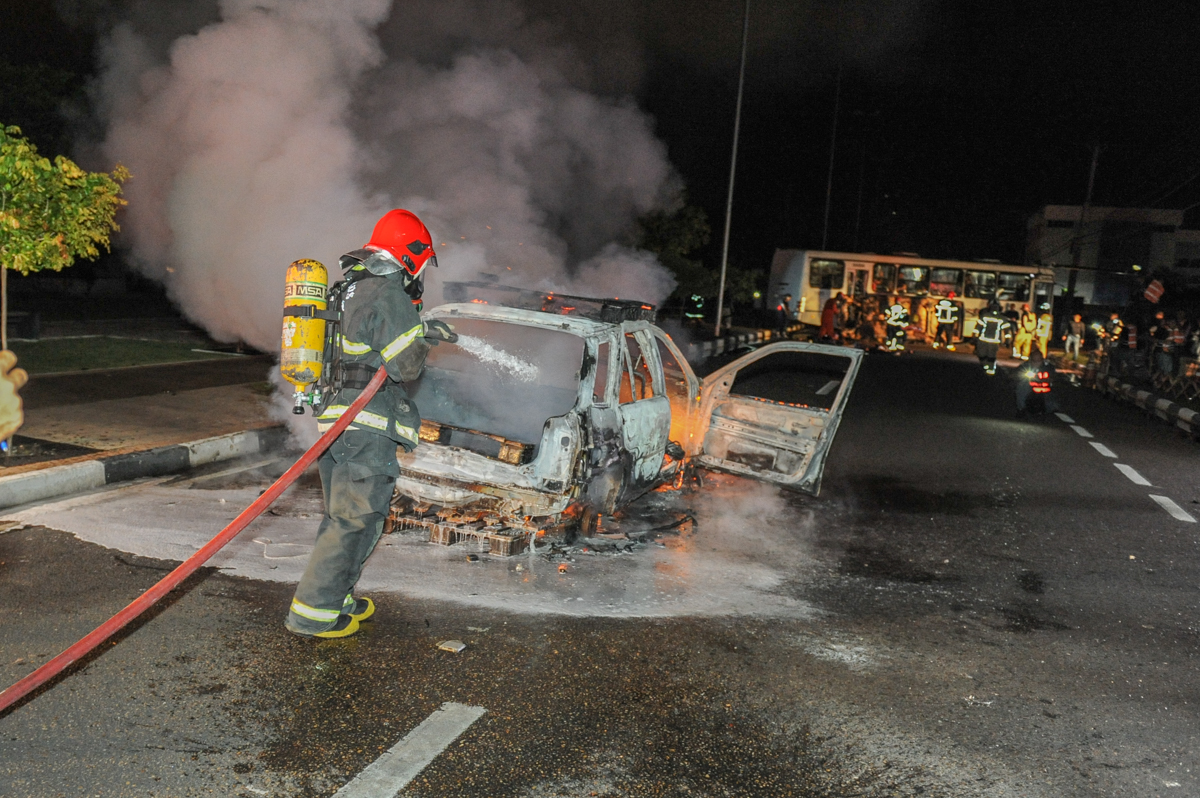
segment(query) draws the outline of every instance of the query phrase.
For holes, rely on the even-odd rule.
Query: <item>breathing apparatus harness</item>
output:
[[[345,303],[351,293],[350,288],[362,279],[377,276],[371,268],[373,262],[385,258],[377,250],[361,249],[343,255],[338,263],[344,269],[344,277],[328,288],[326,309],[305,305],[285,307],[284,316],[311,319],[324,321],[324,339],[322,353],[322,367],[318,378],[296,392],[293,413],[303,415],[305,405],[318,409],[329,396],[342,389],[364,389],[379,368],[359,362],[344,362],[343,357],[341,326],[345,311]],[[419,310],[423,291],[423,281],[419,279],[405,279],[404,289]]]

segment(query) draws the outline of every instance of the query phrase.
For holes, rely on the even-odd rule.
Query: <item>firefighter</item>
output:
[[[994,299],[980,315],[974,331],[975,343],[975,353],[987,374],[992,375],[996,374],[996,360],[1001,343],[1004,339],[1006,332],[1011,326],[1012,322],[1002,314],[998,303]]]
[[[885,347],[887,351],[899,354],[905,350],[907,339],[907,326],[909,322],[909,314],[905,307],[896,298],[885,313],[885,320],[887,331],[887,337]]]
[[[1020,371],[1016,386],[1017,416],[1022,416],[1027,413],[1042,414],[1055,411],[1057,407],[1051,396],[1053,368],[1049,361],[1043,358],[1038,350],[1032,356],[1028,364]]]
[[[953,300],[955,295],[952,291],[948,297],[939,300],[934,309],[936,314],[937,326],[936,336],[933,345],[935,349],[942,345],[952,352],[955,348],[953,343],[959,318],[959,306]]]
[[[1030,310],[1029,305],[1025,304],[1022,308],[1016,328],[1013,345],[1013,356],[1020,360],[1029,360],[1032,343],[1037,324],[1036,316]]]
[[[411,452],[418,445],[419,413],[400,382],[415,380],[422,371],[428,349],[439,342],[458,340],[448,324],[434,320],[423,323],[416,308],[423,290],[423,271],[436,261],[430,232],[412,212],[395,208],[380,218],[367,245],[340,258],[345,278],[330,290],[330,306],[342,314],[337,340],[339,354],[330,366],[334,390],[325,396],[317,409],[319,427],[324,432],[343,414],[380,367],[386,369],[389,380],[318,460],[325,511],[307,567],[298,585],[285,625],[297,635],[326,638],[350,636],[375,611],[372,600],[351,595],[362,567],[378,541],[399,474],[397,446]]]
[[[1034,336],[1037,348],[1043,360],[1049,357],[1049,340],[1053,331],[1053,317],[1050,312],[1050,303],[1042,303],[1039,307],[1039,315],[1037,316]]]
[[[1113,312],[1105,326],[1102,335],[1104,341],[1107,349],[1114,350],[1119,346],[1119,342],[1124,330],[1124,324],[1118,313]]]
[[[704,299],[702,295],[698,294],[692,294],[686,304],[686,309],[684,315],[688,324],[695,325],[699,325],[703,323],[704,319]]]
[[[8,350],[2,350],[0,354],[0,441],[8,441],[23,423],[22,403],[17,391],[26,383],[28,376],[24,369],[15,368],[17,360],[15,354]]]

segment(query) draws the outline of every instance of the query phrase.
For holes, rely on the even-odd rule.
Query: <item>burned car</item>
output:
[[[446,286],[447,299],[462,299],[429,310],[425,315],[452,324],[460,340],[431,349],[421,378],[408,386],[423,418],[417,450],[403,455],[389,527],[427,529],[431,541],[449,544],[468,539],[488,542],[491,553],[505,555],[520,552],[538,535],[593,533],[598,520],[660,485],[681,483],[695,467],[722,470],[817,494],[825,459],[863,356],[861,350],[788,341],[766,345],[699,379],[671,337],[654,323],[654,307],[642,303],[563,296],[477,283],[452,283]]]

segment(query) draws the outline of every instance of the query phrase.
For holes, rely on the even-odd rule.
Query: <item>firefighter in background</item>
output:
[[[1020,376],[1016,384],[1016,401],[1018,418],[1028,413],[1041,414],[1053,412],[1058,408],[1051,395],[1053,368],[1049,360],[1043,358],[1038,350],[1032,356],[1029,362],[1020,372]]]
[[[987,374],[992,375],[996,374],[996,361],[1001,343],[1012,323],[1007,317],[1002,314],[999,304],[994,300],[981,312],[974,331],[975,341],[975,353]]]
[[[1116,349],[1119,345],[1120,340],[1124,331],[1124,324],[1118,313],[1113,312],[1110,317],[1103,330],[1101,336],[1103,340],[1105,348],[1110,351]]]
[[[885,313],[885,320],[887,335],[885,347],[887,351],[899,354],[905,350],[907,339],[907,329],[910,319],[908,310],[895,298]]]
[[[685,311],[684,315],[686,323],[697,326],[702,324],[704,320],[704,297],[698,294],[692,294],[685,305]]]
[[[1029,360],[1030,353],[1037,324],[1036,316],[1031,311],[1027,304],[1023,306],[1017,323],[1013,345],[1013,356],[1020,360]]]
[[[1049,349],[1049,341],[1053,331],[1053,318],[1050,312],[1050,307],[1049,303],[1042,303],[1039,307],[1040,314],[1037,317],[1034,336],[1036,341],[1037,348],[1040,353],[1043,360],[1048,359]]]
[[[959,305],[953,301],[955,295],[952,291],[948,297],[939,300],[934,309],[936,315],[937,327],[936,335],[933,345],[935,349],[944,344],[949,351],[954,351],[955,347],[953,342],[959,318]]]
[[[418,444],[419,414],[401,383],[419,377],[429,348],[438,342],[458,340],[450,327],[441,321],[422,322],[415,305],[422,299],[424,269],[436,263],[431,236],[424,224],[411,212],[395,208],[380,219],[366,245],[341,257],[344,279],[330,290],[330,306],[342,314],[337,340],[341,351],[332,366],[333,389],[315,410],[322,433],[343,414],[380,367],[390,378],[349,426],[317,460],[326,508],[307,567],[298,585],[285,624],[290,631],[303,636],[330,638],[353,635],[374,612],[373,601],[351,594],[365,561],[379,540],[399,473],[397,446],[411,452]]]
[[[17,359],[14,353],[3,349],[0,353],[0,441],[8,441],[23,423],[23,415],[22,402],[17,392],[26,383],[28,376],[25,370],[15,367]]]

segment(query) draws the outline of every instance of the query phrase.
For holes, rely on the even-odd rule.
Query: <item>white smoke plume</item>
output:
[[[586,67],[525,16],[519,4],[501,2],[404,3],[393,13],[390,0],[220,0],[216,19],[164,43],[150,4],[137,4],[107,38],[98,93],[106,118],[105,155],[132,170],[123,236],[141,270],[162,281],[187,315],[220,340],[242,340],[269,352],[279,347],[283,273],[290,261],[313,256],[336,272],[337,256],[366,242],[376,219],[390,207],[406,207],[420,215],[434,234],[440,266],[426,287],[430,305],[442,299],[438,281],[495,273],[514,285],[661,301],[673,287],[671,276],[648,255],[625,245],[636,215],[671,203],[679,185],[648,117],[629,102],[587,92]],[[521,45],[507,48],[499,37],[470,35],[487,18],[503,18]],[[447,36],[454,19],[477,21]],[[425,24],[445,46],[433,53]]]

